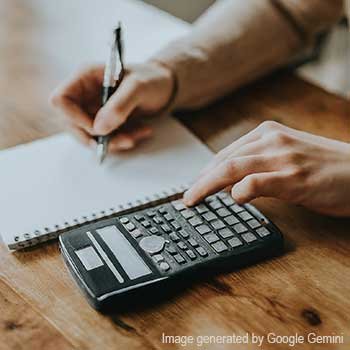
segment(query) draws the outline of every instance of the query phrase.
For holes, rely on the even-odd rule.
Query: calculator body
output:
[[[139,209],[87,224],[62,234],[59,239],[62,256],[72,275],[92,306],[100,311],[107,311],[111,308],[126,307],[147,293],[161,293],[172,287],[179,278],[190,280],[197,276],[198,272],[217,271],[224,269],[232,269],[254,263],[265,258],[280,254],[283,250],[283,236],[277,227],[254,207],[248,204],[240,206],[227,194],[223,192],[209,197],[204,202],[192,208],[186,208],[180,200],[170,201],[147,208]]]

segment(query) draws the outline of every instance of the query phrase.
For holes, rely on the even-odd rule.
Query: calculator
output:
[[[255,207],[249,204],[238,205],[227,192],[220,192],[206,198],[202,203],[190,208],[186,207],[181,199],[164,201],[150,207],[132,210],[73,229],[60,235],[59,239],[62,256],[74,279],[93,307],[101,311],[130,302],[135,298],[142,296],[148,289],[161,292],[170,286],[169,282],[181,277],[190,279],[200,271],[205,273],[210,270],[218,271],[222,268],[236,268],[279,254],[283,251],[283,237],[279,229]]]

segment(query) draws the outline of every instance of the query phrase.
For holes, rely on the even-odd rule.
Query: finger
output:
[[[144,126],[133,130],[127,133],[117,133],[110,141],[108,150],[113,153],[124,150],[128,150],[134,147],[139,143],[144,140],[148,138],[152,135],[153,131],[149,126]]]
[[[273,170],[273,162],[269,159],[263,156],[247,156],[249,157],[233,158],[228,161],[220,163],[218,166],[195,182],[193,186],[184,194],[184,200],[185,204],[191,206],[203,199],[207,196],[239,181],[244,177],[251,173],[270,171]]]
[[[80,128],[85,130],[91,134],[93,129],[93,119],[84,111],[73,101],[69,97],[62,96],[55,102],[55,106],[59,107],[63,111],[64,115],[68,118],[69,122],[75,124]]]
[[[210,163],[201,171],[199,176],[200,176],[206,173],[211,169],[214,168],[220,163],[225,160],[232,155],[232,152],[237,151],[243,146],[249,143],[253,142],[257,140],[261,137],[261,135],[258,131],[257,128],[256,128],[241,137],[240,138],[217,153]]]
[[[232,187],[231,194],[235,201],[239,204],[247,203],[259,197],[269,197],[282,198],[281,194],[283,194],[287,189],[289,181],[286,173],[276,171],[278,172],[272,172],[256,173],[248,175],[239,182]]]
[[[108,101],[98,112],[95,119],[93,127],[96,134],[105,135],[116,129],[124,123],[138,104],[140,96],[140,90],[139,85],[134,79],[126,78],[115,93],[111,97]]]
[[[96,141],[92,138],[90,134],[88,134],[85,130],[80,128],[73,125],[69,128],[69,132],[81,143],[87,146],[91,147],[95,147],[96,145]]]

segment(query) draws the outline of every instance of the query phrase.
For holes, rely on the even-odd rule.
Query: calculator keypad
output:
[[[191,208],[187,208],[182,201],[178,200],[149,209],[141,210],[135,214],[125,215],[119,218],[120,223],[138,243],[141,248],[148,254],[160,271],[165,272],[170,272],[175,269],[180,269],[217,255],[224,254],[229,251],[240,249],[249,245],[255,244],[268,236],[272,233],[250,212],[243,206],[237,205],[229,194],[221,192],[216,195],[207,197],[205,201]]]

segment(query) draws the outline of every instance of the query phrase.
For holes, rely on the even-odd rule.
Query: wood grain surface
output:
[[[283,335],[316,333],[320,335],[344,335],[344,344],[300,344],[296,349],[350,349],[350,219],[328,218],[276,200],[261,199],[253,203],[275,222],[285,235],[287,243],[286,252],[283,256],[239,271],[218,274],[193,285],[163,302],[137,311],[122,312],[109,316],[103,316],[89,307],[70,277],[60,256],[56,241],[16,253],[9,253],[4,245],[0,245],[0,349],[105,349],[147,350],[152,349],[184,349],[179,345],[162,344],[161,335],[223,335],[253,333],[263,336],[270,332]],[[48,49],[48,43],[39,39],[42,33],[53,33],[52,40],[69,41],[69,31],[62,29],[73,21],[71,12],[59,23],[54,24],[44,17],[36,16],[36,5],[44,6],[45,1],[1,0],[0,6],[0,148],[5,148],[46,136],[62,130],[62,120],[47,104],[49,93],[68,71],[69,62],[57,60]],[[350,141],[350,123],[349,102],[328,93],[290,74],[278,74],[246,88],[201,111],[180,115],[183,122],[216,152],[265,120],[275,120],[292,127],[343,140]],[[207,345],[200,349],[262,349],[252,345]],[[268,344],[263,349],[286,350],[288,346],[280,344]],[[47,6],[60,6],[61,2],[46,2]],[[199,349],[190,345],[185,349]],[[79,21],[79,16],[74,16],[74,21]],[[77,44],[72,50],[80,50]]]

